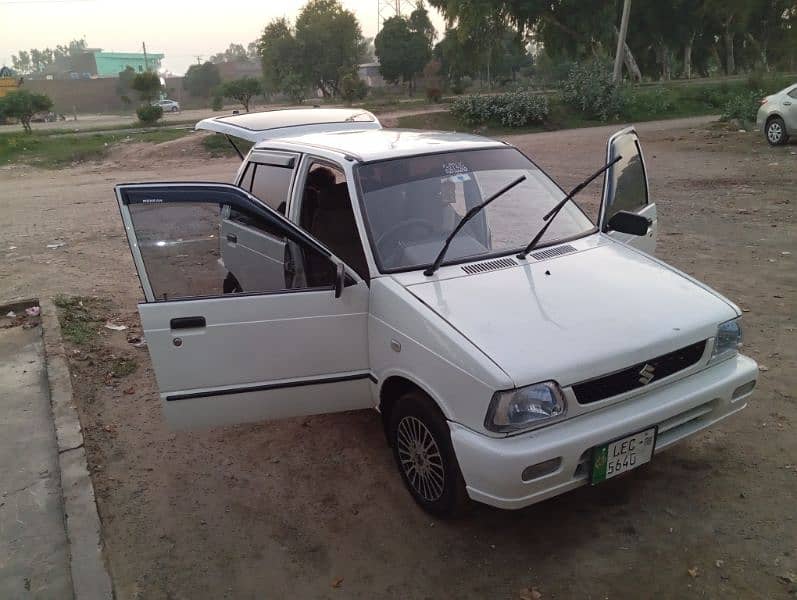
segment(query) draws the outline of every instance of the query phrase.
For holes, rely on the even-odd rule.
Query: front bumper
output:
[[[746,384],[756,381],[758,373],[757,364],[747,356],[739,355],[681,380],[647,394],[597,410],[545,428],[513,437],[496,439],[482,435],[453,422],[449,423],[453,445],[470,497],[474,500],[505,509],[519,509],[589,483],[592,448],[658,424],[659,429],[655,453],[743,409],[752,389],[734,398],[734,391]],[[521,476],[525,468],[548,461],[556,470],[525,482]]]

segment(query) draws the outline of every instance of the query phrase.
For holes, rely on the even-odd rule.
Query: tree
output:
[[[84,37],[79,39],[71,40],[67,45],[57,45],[53,52],[54,58],[64,57],[73,58],[85,52],[87,48],[87,43]]]
[[[415,80],[432,57],[432,45],[435,35],[435,31],[425,9],[421,5],[407,18],[400,16],[391,17],[384,22],[383,27],[375,39],[375,51],[380,63],[380,73],[389,82],[403,81],[408,84],[408,90],[411,95],[415,88]]]
[[[319,89],[326,98],[338,94],[340,72],[355,68],[366,50],[359,23],[354,14],[343,8],[337,0],[310,0],[300,11],[295,27],[295,39],[300,49],[302,72],[306,81]]]
[[[0,100],[0,112],[7,118],[18,118],[26,133],[31,133],[31,119],[36,113],[48,111],[52,108],[53,104],[52,100],[44,94],[34,93],[27,90],[17,90],[9,93]]]
[[[118,82],[116,88],[117,93],[125,104],[128,105],[132,102],[130,97],[133,89],[133,82],[137,74],[134,68],[128,65],[125,69],[118,74]]]
[[[268,23],[258,42],[258,47],[264,78],[265,90],[276,93],[282,92],[291,95],[289,89],[295,91],[298,81],[302,88],[309,87],[304,83],[301,50],[290,26],[286,19],[278,18]]]
[[[132,81],[131,88],[139,93],[141,100],[148,104],[157,99],[162,89],[160,78],[157,74],[151,71],[146,71],[136,75]]]
[[[212,55],[210,59],[211,63],[242,62],[248,61],[250,57],[245,47],[241,44],[231,43],[225,51]]]
[[[441,62],[441,70],[448,81],[457,87],[462,78],[474,74],[474,69],[478,62],[478,58],[475,48],[465,36],[460,36],[460,31],[456,28],[448,27],[442,40],[435,46],[433,54]]]
[[[220,87],[220,91],[223,96],[234,99],[243,105],[246,112],[249,112],[250,105],[252,98],[261,93],[263,90],[260,80],[250,77],[245,77],[235,80],[226,82]]]
[[[193,97],[209,98],[214,88],[221,83],[221,78],[218,67],[213,63],[208,61],[200,65],[196,64],[190,66],[186,72],[183,81],[183,88]]]
[[[284,79],[282,87],[282,92],[286,94],[292,103],[297,104],[302,104],[307,87],[302,77],[297,73],[290,74]]]
[[[29,74],[32,70],[32,61],[29,52],[25,51],[19,51],[18,55],[12,55],[12,64],[15,70],[21,74]]]
[[[85,38],[73,40],[64,45],[57,45],[55,50],[49,48],[41,49],[30,49],[30,51],[21,50],[18,54],[12,56],[12,63],[16,71],[22,74],[28,74],[41,72],[51,65],[57,59],[72,59],[86,50],[87,44]]]

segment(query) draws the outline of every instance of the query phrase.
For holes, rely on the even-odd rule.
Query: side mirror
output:
[[[646,235],[651,224],[651,220],[644,216],[634,213],[626,211],[619,211],[609,219],[607,226],[608,230],[613,230],[619,232],[638,236],[642,236]]]
[[[334,289],[336,299],[341,297],[343,289],[345,285],[345,268],[343,264],[338,262],[336,270],[336,277]]]

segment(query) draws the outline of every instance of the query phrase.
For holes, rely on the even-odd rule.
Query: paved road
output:
[[[0,330],[0,598],[9,599],[26,598],[67,599],[73,596],[63,512],[57,450],[51,414],[40,325],[30,330],[17,326]]]

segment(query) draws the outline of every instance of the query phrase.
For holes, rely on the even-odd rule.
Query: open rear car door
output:
[[[154,367],[166,420],[175,428],[211,426],[372,407],[367,346],[368,285],[344,266],[320,243],[248,193],[232,185],[197,183],[157,183],[117,185],[116,195],[145,298],[138,309]],[[250,230],[249,235],[282,240],[282,256],[237,252],[237,242],[224,233],[224,221],[233,213],[240,216],[239,228]],[[270,277],[241,278],[238,289],[224,289],[230,273],[257,270],[259,260]],[[274,261],[283,265],[282,277],[275,276]]]
[[[629,127],[614,134],[608,139],[606,160],[608,164],[618,156],[623,157],[608,169],[605,174],[599,222],[600,230],[611,237],[650,254],[655,252],[657,233],[657,220],[656,207],[650,198],[645,164],[638,136],[633,127]],[[648,219],[648,229],[646,235],[635,235],[618,231],[612,228],[612,222],[621,211],[635,213]]]
[[[256,143],[277,137],[295,136],[321,132],[346,131],[374,129],[382,129],[379,120],[370,112],[362,109],[330,108],[303,108],[257,112],[209,118],[200,121],[195,125],[195,129],[213,132],[242,139],[252,143]]]

